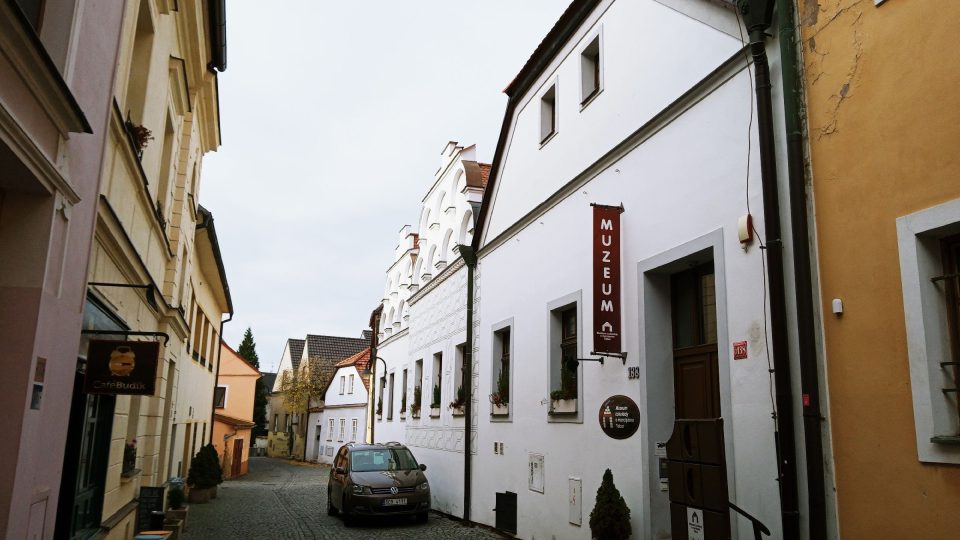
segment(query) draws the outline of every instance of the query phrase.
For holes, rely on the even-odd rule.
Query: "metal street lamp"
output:
[[[387,368],[385,360],[378,356],[376,356],[366,367],[363,374],[370,376],[371,388],[375,389],[370,395],[370,402],[368,405],[368,423],[370,427],[370,441],[371,443],[375,442],[375,424],[373,410],[372,410],[375,402],[374,400],[377,387],[376,382],[376,360],[383,362],[384,368],[384,374],[387,370]]]

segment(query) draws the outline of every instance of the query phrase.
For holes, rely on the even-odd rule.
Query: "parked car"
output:
[[[342,514],[345,525],[350,526],[358,515],[415,515],[418,521],[425,522],[428,518],[431,498],[429,484],[424,473],[426,466],[418,463],[408,448],[398,443],[375,444],[349,443],[340,448],[334,460],[328,485],[327,502],[328,515]]]

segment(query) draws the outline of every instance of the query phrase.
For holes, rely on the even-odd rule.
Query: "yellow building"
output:
[[[159,340],[161,349],[152,395],[88,395],[81,387],[74,390],[70,424],[84,427],[68,438],[56,536],[66,538],[129,538],[134,532],[144,487],[162,487],[170,477],[186,475],[191,457],[212,435],[212,404],[223,315],[233,311],[210,213],[198,205],[202,157],[220,145],[216,70],[226,69],[223,2],[195,0],[129,0],[123,4],[123,20],[115,85],[108,123],[88,282],[80,356],[85,359],[90,338]]]
[[[960,63],[957,59],[956,21],[960,20],[960,2],[822,2],[799,0],[799,4],[820,279],[839,526],[842,538],[956,538],[960,520],[960,428],[957,387],[960,352],[958,325],[958,261],[960,254]]]

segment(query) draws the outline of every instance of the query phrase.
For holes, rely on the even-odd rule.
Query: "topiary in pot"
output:
[[[597,492],[595,508],[591,512],[589,522],[592,538],[600,540],[625,540],[631,537],[632,531],[630,520],[630,511],[620,493],[614,484],[612,473],[608,467],[604,473],[602,482]]]
[[[187,480],[188,485],[191,487],[191,502],[204,502],[200,493],[194,494],[195,490],[210,490],[212,496],[212,491],[217,485],[223,481],[222,472],[218,453],[213,445],[209,444],[199,450],[191,463]]]

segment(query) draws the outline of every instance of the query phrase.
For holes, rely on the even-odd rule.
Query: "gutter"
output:
[[[807,490],[809,539],[818,540],[827,538],[824,466],[824,456],[820,394],[820,380],[815,333],[816,318],[811,273],[811,256],[805,173],[804,168],[803,131],[801,117],[803,90],[798,82],[799,78],[795,10],[793,2],[781,2],[777,10],[785,121],[788,182],[794,264],[798,334],[800,383],[802,398]]]
[[[226,60],[227,49],[226,40],[225,0],[210,0],[208,5],[209,9],[209,29],[211,41],[211,61],[207,68],[223,72],[227,68]]]
[[[466,332],[466,346],[464,350],[464,370],[463,377],[467,384],[464,385],[465,402],[464,459],[464,484],[463,520],[469,523],[470,519],[472,475],[472,431],[473,413],[472,409],[473,373],[473,340],[474,278],[477,259],[474,249],[468,246],[460,245],[459,252],[467,267]]]
[[[231,308],[230,316],[226,319],[220,321],[219,330],[219,336],[217,354],[216,366],[214,382],[214,391],[211,400],[212,409],[211,414],[209,437],[208,443],[212,444],[215,419],[216,403],[215,404],[217,382],[218,382],[222,351],[224,343],[223,338],[223,330],[224,324],[231,321],[234,315]]]
[[[800,536],[800,522],[793,401],[793,392],[789,354],[786,309],[786,278],[784,274],[782,233],[775,151],[774,126],[772,107],[770,68],[766,52],[766,31],[771,24],[775,0],[740,0],[738,4],[749,33],[749,46],[755,69],[755,86],[765,234],[766,242],[764,247],[768,277],[771,332],[771,343],[776,401],[775,432],[782,527],[784,540],[798,540]]]

